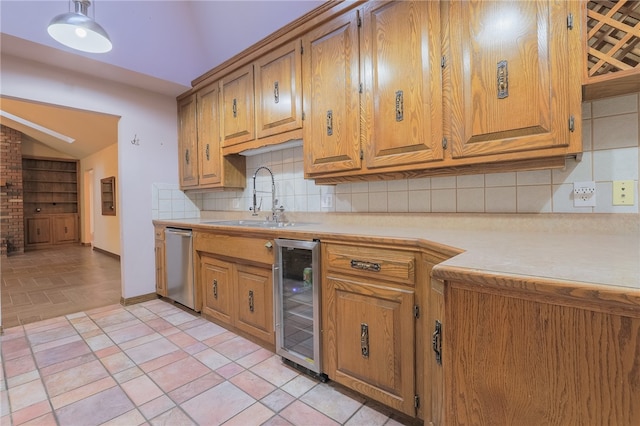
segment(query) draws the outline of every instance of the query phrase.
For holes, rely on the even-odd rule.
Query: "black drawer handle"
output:
[[[378,263],[371,262],[358,260],[351,260],[351,266],[352,268],[362,270],[376,272],[380,272],[381,270],[381,265]]]

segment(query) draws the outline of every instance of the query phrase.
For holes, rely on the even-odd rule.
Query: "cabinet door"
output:
[[[269,269],[243,265],[236,265],[237,275],[236,311],[237,315],[236,323],[236,327],[270,344],[274,344],[275,340],[273,318],[273,294],[272,271]]]
[[[575,48],[574,38],[580,40],[579,29],[571,30],[567,28],[568,5],[572,2],[546,0],[505,2],[501,1],[463,1],[455,0],[450,3],[451,50],[446,60],[451,62],[451,129],[452,157],[457,158],[521,152],[518,158],[542,156],[531,151],[567,146],[573,137],[580,139],[579,132],[572,137],[569,127],[571,114],[575,115],[574,126],[579,126],[581,74],[572,75],[570,61],[579,62],[580,45]]]
[[[165,244],[164,239],[156,238],[155,241],[155,256],[156,278],[156,292],[158,295],[166,297],[167,295],[166,281],[165,268]]]
[[[302,128],[302,90],[300,41],[296,40],[257,60],[255,66],[255,73],[257,104],[257,137],[260,138],[291,130]]]
[[[221,184],[221,165],[220,126],[219,103],[219,92],[218,83],[215,83],[202,89],[197,92],[197,130],[198,150],[199,172],[199,185]]]
[[[330,359],[327,372],[332,379],[409,415],[415,415],[414,398],[415,383],[414,370],[415,344],[415,327],[412,309],[414,301],[414,291],[357,282],[346,279],[328,277],[326,281],[329,293],[328,320],[329,326],[327,340],[328,360]]]
[[[229,263],[206,256],[202,256],[200,268],[201,274],[201,286],[203,297],[204,297],[202,310],[204,314],[211,316],[226,323],[231,324],[232,320],[232,274],[232,267]]]
[[[77,241],[77,215],[61,215],[59,216],[54,216],[53,221],[54,243],[61,243],[72,242]]]
[[[442,138],[442,89],[440,35],[440,3],[427,1],[395,1],[391,2],[371,2],[366,4],[364,9],[362,49],[364,76],[364,98],[363,141],[364,157],[367,168],[375,168],[399,165],[425,163],[443,159]]]
[[[223,78],[221,85],[222,89],[222,110],[223,146],[229,146],[255,139],[255,122],[254,117],[255,113],[254,96],[254,80],[253,65],[251,64]]]
[[[44,244],[48,244],[52,242],[51,235],[51,219],[48,217],[39,217],[35,218],[26,218],[26,245]]]
[[[359,60],[359,40],[357,10],[331,20],[331,21],[305,35],[303,39],[304,53],[303,57],[305,122],[303,128],[304,140],[311,142],[303,144],[305,174],[327,173],[360,169],[361,165],[360,150]]]
[[[179,163],[180,183],[182,187],[198,186],[198,180],[197,125],[197,118],[196,97],[193,95],[180,101],[178,105],[179,135]]]

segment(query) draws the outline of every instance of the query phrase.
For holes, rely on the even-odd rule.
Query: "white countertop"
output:
[[[529,215],[486,215],[482,216],[466,215],[387,215],[360,215],[300,214],[296,219],[311,223],[300,226],[267,230],[285,238],[294,237],[296,233],[331,236],[350,235],[377,238],[427,242],[458,249],[463,252],[438,265],[437,269],[448,268],[523,278],[540,278],[580,285],[608,286],[612,290],[629,291],[629,296],[640,297],[640,215]],[[229,219],[228,215],[220,214],[200,219],[160,220],[155,222],[171,225],[198,226],[205,222]]]

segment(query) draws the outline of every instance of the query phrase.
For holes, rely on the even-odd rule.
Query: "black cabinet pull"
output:
[[[442,325],[440,321],[436,319],[435,324],[435,329],[432,338],[432,346],[436,357],[436,361],[438,365],[442,365]]]
[[[403,92],[404,91],[400,90],[396,92],[395,97],[395,119],[398,123],[399,122],[403,120],[403,108],[404,110],[403,101]]]
[[[376,272],[380,272],[381,270],[381,266],[379,263],[357,260],[353,260],[352,259],[350,264],[352,268],[362,270]]]
[[[248,294],[249,310],[250,312],[254,312],[254,294],[252,290],[250,290]]]
[[[214,279],[213,282],[213,295],[215,299],[218,299],[218,284],[217,280]]]
[[[368,324],[364,323],[361,323],[361,330],[360,334],[361,338],[361,353],[362,357],[367,358],[369,357],[369,337]]]

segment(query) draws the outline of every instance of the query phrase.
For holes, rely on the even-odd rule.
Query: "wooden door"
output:
[[[219,99],[219,88],[217,82],[199,90],[196,95],[197,97],[197,130],[198,150],[199,172],[199,185],[212,185],[221,184],[221,176],[222,172],[221,163],[221,155],[222,157],[220,142],[221,137],[220,130]]]
[[[232,324],[232,302],[233,298],[232,293],[233,288],[231,264],[208,256],[202,256],[200,265],[201,289],[204,298],[202,312],[207,315],[224,322],[228,324]]]
[[[536,157],[535,150],[558,148],[580,142],[579,131],[574,137],[570,131],[570,117],[574,116],[573,127],[579,127],[581,74],[575,71],[570,62],[581,63],[580,52],[579,15],[574,17],[577,27],[572,30],[567,27],[568,8],[571,2],[546,0],[528,1],[470,1],[452,0],[450,4],[450,27],[451,31],[450,52],[447,59],[451,74],[451,144],[453,158],[485,156],[522,152],[517,158]]]
[[[358,11],[354,10],[333,20],[303,36],[303,72],[305,121],[303,129],[304,140],[308,142],[303,145],[305,174],[309,175],[361,169],[360,146],[359,42]]]
[[[162,232],[163,236],[162,238],[155,238],[155,256],[156,278],[156,293],[161,296],[166,297],[167,295],[166,281],[165,268],[165,250],[164,233],[163,229],[159,232]]]
[[[299,39],[294,41],[258,59],[255,65],[256,98],[257,106],[256,110],[257,132],[257,137],[261,138],[291,130],[302,128],[302,86],[301,43]]]
[[[428,1],[395,1],[391,2],[370,2],[365,5],[363,23],[362,61],[364,70],[364,94],[363,145],[366,168],[389,167],[408,164],[422,164],[443,159],[442,86],[440,36],[440,3]]]
[[[179,163],[180,183],[181,187],[192,187],[198,185],[198,168],[197,135],[197,119],[196,96],[192,95],[179,101],[178,105],[179,137]]]
[[[415,389],[414,365],[415,349],[415,325],[412,311],[414,298],[413,291],[357,282],[329,276],[326,281],[330,298],[334,297],[327,313],[331,327],[328,331],[328,341],[335,343],[327,348],[330,352],[328,356],[333,358],[333,362],[329,364],[328,376],[339,383],[343,384],[411,416],[415,415],[414,399]]]
[[[49,244],[52,242],[51,233],[51,221],[50,217],[34,217],[34,218],[25,218],[26,226],[25,225],[26,233],[26,245]]]
[[[272,273],[270,269],[238,264],[236,267],[237,274],[236,297],[236,327],[270,344],[274,344],[275,340],[273,318],[273,294]]]
[[[255,139],[255,117],[254,90],[254,78],[253,63],[242,68],[223,78],[221,82],[222,92],[222,113],[221,111],[223,134],[223,146],[229,146]]]
[[[54,243],[76,242],[78,238],[78,226],[77,215],[73,214],[71,215],[61,215],[53,217],[53,223]]]

